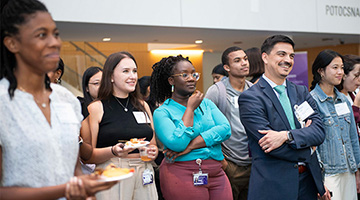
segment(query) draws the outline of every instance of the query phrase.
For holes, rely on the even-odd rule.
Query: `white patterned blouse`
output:
[[[52,186],[66,183],[74,175],[74,171],[78,156],[79,146],[78,139],[82,118],[80,103],[73,94],[63,87],[55,84],[51,84],[52,92],[50,96],[51,126],[48,122],[34,100],[32,95],[17,89],[12,100],[10,98],[8,92],[9,81],[4,78],[0,80],[0,144],[2,151],[2,173],[0,186],[39,187]]]

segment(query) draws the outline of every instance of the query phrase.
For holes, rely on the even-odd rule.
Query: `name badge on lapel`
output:
[[[302,127],[302,129],[305,125],[305,121],[308,117],[314,113],[314,111],[307,101],[304,101],[300,106],[296,105],[294,106],[295,114],[298,120]]]
[[[349,114],[350,112],[349,108],[345,102],[341,103],[335,104],[335,108],[338,116],[344,115],[345,114]]]
[[[151,123],[151,122],[147,114],[148,113],[145,113],[141,111],[133,111],[133,114],[138,124]]]

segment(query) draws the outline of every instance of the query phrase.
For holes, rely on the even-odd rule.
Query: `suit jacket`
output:
[[[286,80],[287,92],[293,109],[295,105],[299,105],[305,101],[308,102],[315,112],[308,119],[312,120],[311,126],[302,129],[301,126],[294,115],[296,129],[292,130],[285,113],[277,96],[269,84],[261,77],[258,83],[253,86],[243,93],[239,98],[239,107],[241,115],[241,120],[246,130],[248,137],[253,160],[250,179],[248,199],[272,199],[297,199],[299,184],[298,162],[305,162],[313,177],[317,188],[320,194],[324,194],[325,190],[323,186],[321,171],[315,152],[311,156],[311,151],[309,147],[321,145],[325,138],[325,134],[321,119],[315,102],[305,86],[298,86]],[[291,130],[294,140],[291,144],[286,143],[269,153],[265,153],[257,143],[264,135],[259,133],[258,130],[270,130],[278,131]]]

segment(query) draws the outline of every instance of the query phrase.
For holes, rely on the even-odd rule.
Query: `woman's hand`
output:
[[[87,196],[84,185],[81,179],[76,177],[72,177],[70,181],[66,184],[65,195],[66,199],[71,200],[85,200]]]
[[[204,97],[204,94],[197,90],[189,97],[187,104],[187,108],[189,108],[193,110],[194,111],[201,103]]]
[[[358,171],[355,172],[356,179],[357,193],[360,193],[360,173],[358,168]]]
[[[192,149],[187,146],[187,147],[184,151],[180,152],[176,152],[169,149],[165,149],[163,152],[166,158],[172,162],[174,162],[174,160],[178,157],[182,155],[184,155],[190,152],[191,152]]]
[[[118,183],[118,181],[114,181],[108,182],[98,181],[99,177],[100,176],[92,174],[90,175],[86,175],[78,176],[78,178],[82,181],[84,189],[85,189],[87,196],[94,196],[97,192],[109,189],[110,188],[116,184]]]
[[[155,145],[148,145],[147,149],[148,157],[149,158],[153,161],[154,160],[157,158],[158,152],[158,147]]]
[[[357,107],[360,107],[360,92],[358,92],[355,97],[354,102],[353,100],[353,105]]]
[[[124,147],[126,146],[122,143],[119,143],[111,147],[112,149],[113,154],[118,157],[122,157],[123,158],[128,156],[128,153],[136,149],[132,148],[133,147]]]

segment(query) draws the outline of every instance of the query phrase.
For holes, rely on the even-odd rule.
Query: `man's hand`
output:
[[[279,131],[281,132],[270,130],[259,130],[258,132],[262,134],[265,134],[265,136],[260,139],[258,143],[259,143],[260,147],[264,150],[265,153],[268,153],[275,149],[279,147],[285,142],[286,142],[288,138],[287,135],[287,131]]]

